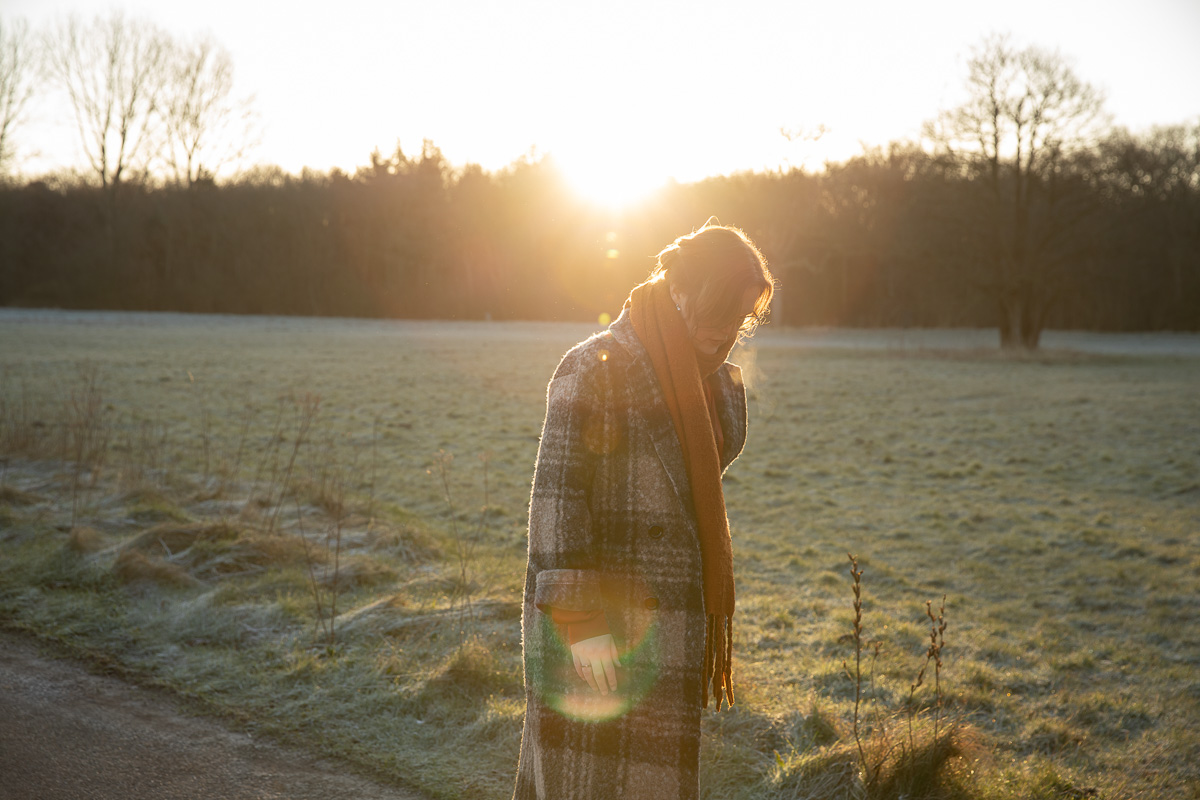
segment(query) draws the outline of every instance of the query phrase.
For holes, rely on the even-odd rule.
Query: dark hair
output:
[[[739,313],[739,305],[747,288],[758,287],[760,291],[752,313],[739,329],[739,334],[748,336],[768,315],[775,284],[763,255],[743,231],[734,227],[721,226],[713,217],[704,226],[690,234],[681,236],[657,254],[657,263],[651,274],[652,279],[664,277],[687,296],[698,318],[715,322],[730,321]]]

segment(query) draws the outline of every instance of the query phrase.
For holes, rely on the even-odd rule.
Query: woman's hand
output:
[[[592,689],[605,695],[610,691],[616,691],[617,685],[615,667],[622,666],[619,660],[617,648],[612,634],[608,633],[579,641],[571,646],[576,672]]]

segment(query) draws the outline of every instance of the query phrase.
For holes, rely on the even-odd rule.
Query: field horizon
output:
[[[443,335],[479,335],[482,331],[508,339],[544,338],[575,342],[604,327],[598,323],[525,320],[439,320],[351,317],[310,317],[290,315],[220,314],[166,311],[141,311],[0,307],[0,325],[49,323],[95,325],[191,325],[206,328],[224,323],[251,327],[286,321],[296,324],[324,323],[406,330],[411,326],[437,326]],[[909,351],[999,351],[999,337],[996,328],[966,328],[785,326],[765,324],[751,340],[756,346],[813,349]],[[1200,357],[1200,333],[1167,330],[1116,332],[1064,329],[1043,331],[1041,347],[1031,353],[1062,351],[1101,355],[1132,355]],[[730,358],[736,360],[738,349]]]

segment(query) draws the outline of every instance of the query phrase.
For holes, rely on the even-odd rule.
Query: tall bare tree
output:
[[[23,122],[26,106],[33,93],[37,54],[26,20],[7,22],[0,18],[0,175],[4,174],[15,156],[16,150],[13,139],[13,131]]]
[[[221,168],[241,158],[255,142],[254,117],[250,98],[238,99],[234,97],[234,68],[229,52],[211,38],[203,37],[189,44],[173,46],[161,104],[164,127],[163,158],[175,181],[180,184],[190,186],[202,179],[212,179]]]
[[[968,62],[967,101],[926,126],[926,133],[940,149],[957,160],[968,177],[983,191],[972,202],[960,205],[957,223],[970,241],[960,257],[971,282],[995,303],[1002,347],[1036,348],[1047,314],[1056,299],[1061,275],[1081,261],[1080,223],[1088,216],[1091,192],[1080,191],[1087,175],[1074,169],[1074,162],[1094,144],[1105,122],[1102,94],[1077,76],[1068,61],[1058,53],[1035,47],[1016,48],[1007,36],[991,36],[974,50]]]
[[[90,169],[114,203],[121,183],[146,178],[152,157],[164,69],[169,46],[167,37],[148,21],[128,19],[121,11],[85,23],[74,15],[53,25],[46,39],[47,69],[52,82],[66,94],[73,109],[81,145]]]

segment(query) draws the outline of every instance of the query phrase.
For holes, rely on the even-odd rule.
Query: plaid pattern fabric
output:
[[[528,562],[522,618],[526,710],[513,800],[694,800],[699,796],[698,770],[705,622],[700,546],[682,450],[649,359],[624,312],[608,329],[575,346],[564,356],[549,384],[547,410],[531,494]],[[547,612],[550,606],[576,610],[604,608],[621,656],[617,693],[601,698],[575,675],[571,655]],[[739,367],[727,363],[718,370],[717,407],[725,438],[721,459],[722,472],[738,456],[746,439],[746,400]]]

